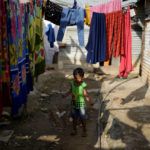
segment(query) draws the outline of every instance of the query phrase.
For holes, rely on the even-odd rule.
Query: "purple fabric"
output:
[[[74,1],[73,9],[77,9],[77,1],[75,0]]]

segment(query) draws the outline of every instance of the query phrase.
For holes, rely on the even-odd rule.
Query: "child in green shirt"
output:
[[[63,99],[71,94],[72,94],[71,109],[71,115],[73,119],[73,129],[74,129],[71,135],[76,135],[77,133],[77,122],[78,118],[80,118],[82,123],[83,128],[83,132],[82,136],[85,137],[87,136],[86,127],[86,113],[85,109],[86,105],[85,103],[85,99],[92,105],[94,104],[90,102],[90,99],[87,93],[87,89],[86,88],[87,85],[84,81],[83,83],[84,74],[84,70],[81,68],[76,68],[73,72],[74,80],[70,81],[71,87],[67,93],[63,94],[62,95]]]

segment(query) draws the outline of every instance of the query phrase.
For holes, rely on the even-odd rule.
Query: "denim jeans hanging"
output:
[[[77,25],[78,35],[79,44],[80,46],[84,46],[84,10],[82,9],[77,9],[63,8],[60,24],[60,27],[58,32],[57,41],[62,41],[63,37],[65,32],[66,26],[75,25]]]

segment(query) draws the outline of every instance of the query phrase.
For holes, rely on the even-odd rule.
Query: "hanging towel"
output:
[[[93,13],[93,16],[91,22],[89,37],[88,42],[86,48],[88,52],[87,57],[87,61],[88,63],[91,62],[91,64],[96,64],[98,62],[102,62],[106,60],[106,36],[105,19],[105,14],[95,13]]]
[[[124,50],[125,54],[123,55],[121,55],[120,59],[120,63],[119,76],[122,77],[127,77],[128,72],[129,72],[133,71],[132,60],[132,42],[131,27],[130,9],[129,5],[127,8],[127,12],[128,13],[124,14],[123,18],[124,16],[124,28],[123,26],[124,30],[124,48],[125,52]]]
[[[112,0],[112,1],[102,4],[96,6],[90,7],[90,15],[91,19],[92,17],[93,12],[102,13],[109,13],[115,11],[121,10],[122,9],[121,4],[121,0]]]
[[[47,0],[45,14],[45,19],[50,21],[57,25],[60,25],[61,16],[63,8],[58,5],[54,3],[49,0]]]
[[[65,32],[66,26],[73,25],[77,25],[78,33],[78,38],[80,46],[84,46],[84,10],[82,9],[77,9],[63,8],[63,12],[62,13],[60,27],[58,32],[57,41],[62,41],[63,37]]]

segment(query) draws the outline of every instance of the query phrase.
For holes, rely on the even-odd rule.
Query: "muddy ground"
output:
[[[70,80],[72,79],[72,72],[54,71],[49,71],[51,72],[46,72],[38,78],[38,82],[35,84],[34,91],[30,93],[28,97],[27,110],[28,111],[27,115],[21,115],[15,118],[10,118],[12,124],[5,126],[1,126],[1,130],[9,129],[14,131],[14,133],[10,139],[8,143],[0,143],[0,150],[94,150],[98,149],[97,136],[97,121],[99,104],[98,93],[100,86],[101,75],[97,75],[93,73],[87,73],[85,76],[85,81],[88,85],[89,95],[92,101],[96,104],[92,107],[87,103],[87,129],[88,137],[81,137],[82,132],[82,128],[80,122],[78,126],[78,134],[75,136],[71,136],[70,134],[72,130],[72,124],[70,116],[70,104],[71,96],[67,97],[67,98],[63,100],[60,93],[65,91],[68,89]],[[58,115],[63,112],[65,113],[61,116]],[[22,109],[19,111],[22,112]]]

